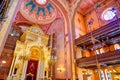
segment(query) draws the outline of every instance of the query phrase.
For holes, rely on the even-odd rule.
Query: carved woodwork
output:
[[[33,80],[33,78],[34,74],[30,73],[29,72],[26,76],[26,80]]]
[[[104,63],[105,64],[110,65],[119,64],[120,62],[120,50],[117,50],[113,51],[101,54],[97,55],[98,62],[102,64]],[[91,56],[93,57],[81,58],[77,59],[76,62],[79,67],[87,67],[85,68],[90,67],[96,66],[96,56]]]
[[[112,65],[119,64],[120,64],[120,50],[112,50],[114,46],[112,45],[119,42],[120,42],[120,19],[118,19],[100,28],[93,31],[92,30],[93,37],[97,40],[99,41],[95,41],[95,45],[93,47],[93,44],[91,40],[91,33],[85,34],[87,35],[82,36],[79,38],[75,40],[75,45],[84,49],[85,46],[87,50],[88,49],[92,51],[92,47],[93,49],[93,51],[100,48],[101,46],[107,48],[105,52],[105,53],[97,55],[91,56],[86,58],[80,58],[76,60],[77,64],[79,67],[90,68],[97,67],[96,64],[96,56],[97,56],[98,62],[101,64]],[[104,43],[102,46],[102,41],[104,41]],[[96,46],[99,46],[97,49]],[[102,66],[104,65],[102,65],[100,65]]]
[[[107,40],[108,37],[109,39],[110,40],[115,37],[117,39],[119,39],[120,42],[120,40],[119,37],[120,39],[119,33],[120,35],[120,27],[119,22],[120,24],[120,19],[119,19],[117,20],[116,20],[100,28],[93,31],[92,32],[94,38],[100,41],[104,40],[108,41]],[[91,33],[89,33],[85,35],[80,37],[81,38],[76,39],[75,41],[75,45],[80,46],[80,47],[87,46],[87,47],[91,45],[92,45],[91,37]],[[99,43],[97,41],[94,43]]]

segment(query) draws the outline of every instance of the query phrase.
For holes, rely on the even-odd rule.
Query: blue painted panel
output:
[[[31,6],[32,6],[30,12],[34,12],[32,11],[34,10],[36,6],[32,0],[26,4],[26,7]]]
[[[43,15],[43,16],[47,16],[46,15],[44,7],[40,8],[42,7],[38,7],[37,14],[38,16],[41,11],[42,11]]]
[[[49,14],[51,14],[50,10],[51,8],[54,9],[54,7],[49,3],[46,7],[48,11]]]

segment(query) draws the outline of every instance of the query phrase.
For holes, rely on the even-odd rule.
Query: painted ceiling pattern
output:
[[[85,14],[92,8],[93,8],[96,3],[101,1],[103,0],[82,0],[78,8],[78,12],[79,12],[84,15]]]
[[[29,26],[32,26],[33,24],[36,24],[35,22],[33,22],[34,20],[29,20],[29,18],[26,18],[26,14],[22,14],[21,11],[17,13],[17,16],[15,17],[15,21],[14,22],[15,22],[15,24],[23,29],[23,33],[25,30],[26,29],[25,27],[29,27]],[[53,21],[51,21],[50,23],[46,23],[46,21],[44,22],[44,24],[39,23],[39,26],[41,27],[45,34],[47,34],[48,30],[50,29],[50,27],[54,27],[50,25],[56,21],[56,19],[63,19],[63,17],[60,11],[57,7],[56,10],[57,12],[56,13],[57,13],[57,15]],[[40,6],[45,6],[46,4],[43,4],[42,5],[40,4]],[[29,14],[27,16],[29,17]],[[45,2],[48,3],[48,2]],[[42,12],[41,13],[42,14]],[[25,10],[25,9],[24,10]],[[38,24],[38,23],[37,24]]]
[[[24,2],[22,3],[20,11],[23,17],[24,17],[28,20],[34,23],[42,24],[46,24],[50,23],[55,20],[55,19],[57,15],[57,11],[55,6],[48,0],[48,2],[45,2],[47,3],[42,5],[38,4],[35,0],[24,0],[26,1],[22,1]]]
[[[34,23],[29,21],[22,16],[20,12],[18,12],[16,17],[15,20],[15,24],[22,28],[26,27],[29,27],[33,25]],[[50,22],[50,24],[42,25],[40,23],[40,26],[44,32],[44,33],[48,33],[47,32],[51,24]],[[24,29],[23,32],[25,31]],[[26,29],[27,28],[25,28],[25,29]]]

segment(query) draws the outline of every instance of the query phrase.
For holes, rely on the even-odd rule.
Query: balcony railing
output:
[[[93,37],[99,40],[99,38],[103,37],[101,38],[105,37],[104,38],[108,37],[112,37],[116,35],[120,34],[120,26],[119,22],[120,24],[120,19],[116,20],[106,25],[101,27],[102,28],[95,29],[97,30],[92,31]],[[91,42],[91,34],[89,33],[85,35],[80,37],[81,38],[79,38],[75,40],[75,44],[78,46],[80,46],[86,43],[86,42]],[[89,43],[87,43],[87,44],[88,44]]]
[[[120,50],[116,50],[114,51],[101,54],[95,56],[84,58],[80,58],[76,60],[78,66],[81,67],[89,67],[96,66],[96,56],[97,56],[97,58],[98,62],[102,64],[103,63],[108,65],[112,65],[120,63]]]

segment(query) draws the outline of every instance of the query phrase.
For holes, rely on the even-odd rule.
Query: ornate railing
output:
[[[120,27],[119,22],[120,24],[120,19],[119,19],[117,20],[116,20],[106,25],[101,27],[102,28],[95,29],[97,30],[92,31],[92,33],[94,37],[94,38],[98,38],[100,36],[107,35],[104,37],[108,36],[114,36],[116,31],[116,35],[119,31],[120,33]],[[91,41],[91,34],[89,33],[85,35],[80,37],[81,38],[76,39],[75,42],[76,45],[80,45],[86,42]],[[109,32],[110,35],[108,35]],[[114,31],[115,31],[115,32],[114,33]],[[112,34],[113,35],[111,35],[111,34]]]
[[[120,63],[119,60],[120,62],[120,50],[116,50],[114,51],[105,53],[97,55],[97,59],[99,63],[112,64],[110,65]],[[79,67],[86,67],[87,66],[94,65],[95,67],[96,63],[96,56],[91,56],[93,57],[80,58],[76,60],[77,65],[81,66]]]

